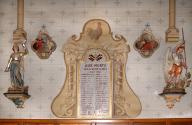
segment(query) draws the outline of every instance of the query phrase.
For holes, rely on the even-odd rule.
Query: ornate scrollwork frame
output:
[[[52,103],[52,108],[51,106],[52,111],[57,117],[66,118],[78,118],[77,111],[78,103],[77,98],[79,93],[77,92],[78,88],[78,84],[77,77],[78,73],[77,69],[77,63],[83,60],[83,56],[90,48],[103,50],[109,55],[109,59],[113,67],[111,71],[113,77],[113,81],[111,83],[113,87],[111,91],[113,94],[113,99],[111,106],[112,114],[111,118],[120,118],[135,117],[140,114],[141,110],[141,104],[138,97],[134,93],[128,84],[126,77],[126,65],[129,51],[130,51],[129,45],[127,45],[124,37],[120,35],[115,35],[114,38],[109,25],[105,20],[98,19],[94,19],[89,21],[83,26],[83,31],[78,39],[74,34],[63,46],[64,57],[66,65],[66,78],[63,87],[60,92],[55,98]],[[93,117],[96,118],[98,117]]]

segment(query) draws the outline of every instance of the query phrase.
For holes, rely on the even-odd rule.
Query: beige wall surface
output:
[[[166,49],[175,45],[170,43],[165,43],[165,32],[168,27],[168,0],[25,0],[25,30],[28,35],[28,41],[27,45],[30,53],[25,57],[25,74],[24,78],[25,84],[29,86],[29,93],[31,96],[25,103],[25,108],[21,109],[17,109],[12,102],[3,95],[7,90],[10,85],[9,73],[4,72],[7,62],[12,51],[12,34],[16,27],[16,0],[0,0],[0,118],[56,118],[51,111],[51,103],[53,99],[59,92],[64,82],[66,69],[63,56],[61,49],[66,40],[72,35],[75,34],[79,35],[85,22],[91,19],[97,18],[106,20],[109,24],[114,34],[121,34],[126,38],[131,49],[129,55],[126,69],[127,75],[127,79],[131,87],[141,100],[142,106],[142,111],[138,118],[156,118],[179,117],[192,117],[192,86],[186,89],[187,94],[181,99],[181,102],[177,103],[174,108],[170,110],[166,106],[165,100],[157,94],[161,93],[165,84],[163,73],[163,66]],[[176,25],[179,29],[184,28],[186,44],[187,64],[191,73],[192,71],[192,0],[176,0]],[[36,37],[38,32],[43,24],[46,25],[48,31],[57,45],[57,49],[53,53],[49,59],[45,60],[39,59],[35,53],[31,49],[30,44]],[[141,32],[147,23],[150,23],[151,27],[156,38],[160,40],[160,46],[156,52],[149,58],[143,58],[133,47],[134,42],[141,33]]]

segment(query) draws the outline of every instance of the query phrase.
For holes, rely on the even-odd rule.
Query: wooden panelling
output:
[[[160,119],[119,119],[117,120],[113,119],[105,120],[101,120],[81,119],[83,120],[79,119],[0,119],[0,125],[192,125],[192,118],[172,118],[162,119],[162,118]]]
[[[66,123],[68,124],[58,124],[61,125],[92,125],[90,124],[70,124]]]
[[[169,125],[192,125],[192,121],[183,121],[181,122],[173,122]]]
[[[143,122],[137,122],[139,123],[135,122],[134,121],[133,125],[166,125],[166,122],[145,122],[147,123]]]
[[[22,125],[54,125],[56,124],[44,123],[25,123]]]
[[[96,123],[96,125],[129,125],[128,121],[127,123]]]
[[[0,125],[19,125],[19,123],[11,123],[5,122],[7,123],[1,123],[0,121]]]

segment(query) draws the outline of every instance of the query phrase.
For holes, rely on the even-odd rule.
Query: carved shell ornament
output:
[[[156,50],[159,46],[159,42],[158,41],[153,34],[149,24],[148,23],[142,33],[135,42],[134,45],[135,50],[139,52],[142,57],[147,58],[151,56],[152,56],[152,55]]]
[[[99,22],[98,21],[97,26],[95,29],[91,28],[89,28],[87,29],[88,35],[91,39],[93,39],[98,40],[101,35],[102,35],[102,31],[101,22]]]
[[[56,44],[52,39],[46,29],[45,25],[43,25],[41,30],[39,31],[37,36],[35,40],[33,42],[32,40],[31,47],[32,49],[37,55],[40,59],[48,59],[52,53],[53,52],[54,52],[56,48]]]

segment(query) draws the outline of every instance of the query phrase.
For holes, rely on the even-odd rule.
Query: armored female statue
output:
[[[10,57],[6,68],[5,71],[6,72],[10,71],[10,74],[11,84],[13,88],[22,88],[24,85],[23,76],[22,78],[23,66],[23,60],[24,54],[25,56],[28,52],[26,45],[25,46],[26,40],[25,40],[21,43],[20,43],[22,46],[23,51],[20,51],[19,44],[14,44],[12,50],[13,48],[13,52]]]

